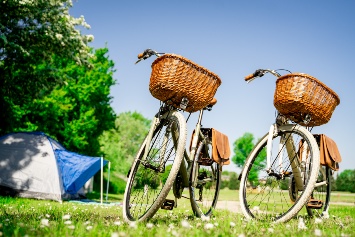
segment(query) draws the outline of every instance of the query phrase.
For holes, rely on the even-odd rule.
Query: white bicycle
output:
[[[147,221],[160,209],[171,210],[177,206],[177,200],[184,197],[189,199],[194,213],[197,217],[210,216],[217,202],[221,181],[221,165],[212,159],[212,129],[202,128],[201,124],[204,111],[211,110],[216,101],[213,96],[221,82],[218,76],[211,72],[178,55],[156,53],[158,52],[148,49],[138,56],[139,60],[146,59],[154,55],[158,57],[152,64],[152,73],[150,83],[150,91],[152,95],[162,101],[160,108],[152,121],[151,127],[137,154],[129,172],[123,203],[123,216],[127,222]],[[189,152],[185,150],[186,136],[187,131],[185,118],[182,114],[183,110],[191,113],[199,111],[198,120],[193,134]],[[182,196],[185,188],[189,191],[189,197]],[[168,199],[169,192],[174,199]]]
[[[320,153],[316,140],[310,131],[313,126],[317,126],[328,122],[335,108],[340,102],[338,96],[329,88],[315,78],[303,73],[292,73],[282,76],[278,73],[281,70],[259,69],[244,79],[249,82],[268,73],[277,77],[276,88],[274,98],[274,104],[277,110],[276,122],[271,125],[269,131],[257,143],[249,155],[245,163],[240,176],[240,189],[239,193],[241,209],[246,218],[279,222],[284,222],[289,220],[300,212],[303,207],[308,215],[321,215],[328,211],[330,196],[330,181],[331,173],[328,167],[320,167]]]

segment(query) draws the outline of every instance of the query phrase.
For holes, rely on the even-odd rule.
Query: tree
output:
[[[57,58],[68,60],[72,60],[78,65],[83,65],[90,66],[89,60],[92,55],[87,44],[94,39],[92,35],[82,35],[77,28],[78,26],[90,28],[82,15],[80,18],[75,18],[69,15],[69,9],[72,5],[71,0],[59,0],[55,1],[41,0],[6,0],[0,2],[0,112],[0,135],[13,131],[18,125],[18,123],[21,119],[16,112],[18,106],[31,102],[35,99],[41,98],[50,92],[52,88],[70,79],[58,71]]]
[[[126,112],[118,115],[115,120],[115,127],[104,132],[99,139],[101,147],[101,151],[105,158],[111,162],[113,171],[110,180],[111,185],[113,190],[118,193],[123,193],[125,187],[121,187],[120,184],[123,180],[127,181],[127,175],[131,165],[140,147],[140,146],[149,130],[150,126],[150,121],[137,112]],[[137,182],[141,185],[145,182],[143,176],[142,180]],[[161,180],[156,180],[158,186],[160,181]]]
[[[235,190],[239,189],[239,188],[240,180],[239,182],[237,173],[233,172],[230,172],[230,175],[228,187],[231,190]]]
[[[245,133],[244,135],[236,140],[233,145],[234,147],[234,154],[235,154],[232,159],[232,160],[238,167],[242,167],[244,164],[248,156],[252,150],[254,146],[254,138],[253,134],[249,133]],[[250,170],[248,178],[248,181],[254,186],[258,184],[258,176],[259,170],[254,167],[258,167],[260,168],[265,167],[265,162],[266,154],[265,150],[261,150],[258,155],[254,162],[255,166]]]
[[[338,191],[348,191],[354,193],[355,193],[355,170],[345,170],[339,174],[336,180],[336,186]]]
[[[112,169],[122,174],[126,175],[137,153],[140,146],[149,130],[150,120],[146,119],[140,114],[136,112],[126,112],[119,114],[116,118],[115,123],[115,127],[109,130],[104,132],[100,138],[101,150],[107,160],[108,159],[112,164]]]
[[[253,148],[254,147],[253,140],[254,142],[254,138],[253,134],[249,133],[244,133],[244,135],[236,140],[233,145],[234,147],[234,155],[232,159],[232,160],[238,167],[242,167],[243,166],[245,162],[247,157]]]
[[[115,114],[110,104],[110,87],[116,82],[113,78],[114,62],[107,57],[108,49],[104,48],[93,52],[94,57],[90,58],[91,68],[77,65],[75,61],[55,57],[54,59],[58,73],[65,75],[71,78],[66,84],[58,85],[47,95],[20,106],[14,106],[14,113],[21,119],[13,131],[42,131],[57,139],[60,142],[69,150],[82,153],[88,155],[97,156],[101,155],[99,137],[104,131],[114,127]]]

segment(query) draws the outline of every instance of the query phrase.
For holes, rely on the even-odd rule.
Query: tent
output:
[[[7,195],[32,198],[54,200],[59,201],[78,198],[82,192],[82,188],[86,182],[102,168],[102,166],[107,164],[107,161],[99,157],[91,157],[78,154],[67,150],[59,143],[42,132],[22,132],[18,133],[13,133],[0,137],[0,195]]]

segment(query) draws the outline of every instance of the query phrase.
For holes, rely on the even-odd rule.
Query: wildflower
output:
[[[68,220],[63,223],[66,225],[71,225],[73,223],[69,220]]]
[[[178,232],[174,230],[172,231],[172,235],[177,237],[178,236]]]
[[[137,227],[137,226],[136,222],[131,222],[129,225],[130,227],[136,229]]]
[[[246,236],[242,233],[237,236],[239,237],[244,237]]]
[[[148,223],[147,222],[146,227],[149,229],[153,228],[154,224],[150,223]]]
[[[205,223],[204,229],[207,230],[211,229],[215,226],[211,223],[207,223],[206,225]]]
[[[42,219],[41,221],[41,225],[44,227],[45,226],[49,226],[49,220],[47,219]]]
[[[90,230],[94,227],[90,226],[87,226],[86,229],[88,230]]]
[[[115,220],[114,225],[120,226],[122,224],[121,221],[116,221]]]
[[[323,212],[322,214],[322,218],[327,219],[329,219],[329,213],[327,212]]]
[[[307,229],[307,228],[303,220],[303,218],[299,218],[298,228],[299,230],[303,230]]]
[[[322,219],[318,218],[315,218],[314,223],[316,224],[318,224],[322,223]]]
[[[275,232],[274,231],[274,229],[272,228],[268,228],[268,232],[271,233]]]
[[[83,224],[85,225],[89,225],[90,223],[90,221],[87,221]]]
[[[66,215],[65,215],[61,218],[64,220],[68,220],[72,217],[68,214]]]
[[[75,229],[75,226],[73,225],[68,226],[69,229]]]
[[[62,40],[63,36],[64,35],[58,33],[55,35],[58,40]]]
[[[234,222],[230,222],[230,227],[235,227],[236,224]]]
[[[210,221],[210,217],[208,216],[203,216],[205,215],[201,216],[201,220],[203,221],[207,221],[206,222]]]
[[[111,235],[111,237],[119,237],[119,234],[117,232],[113,232]]]
[[[188,221],[184,220],[182,220],[181,223],[182,227],[186,228],[190,228],[191,227]]]
[[[174,224],[172,223],[170,223],[168,227],[172,229],[174,228]]]
[[[317,229],[316,228],[314,232],[315,236],[322,236],[322,234],[321,230]]]
[[[259,211],[260,210],[259,206],[254,206],[253,209],[255,211]]]
[[[50,215],[48,214],[44,215],[48,218],[50,218]]]

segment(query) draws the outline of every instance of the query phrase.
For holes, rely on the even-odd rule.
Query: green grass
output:
[[[157,214],[148,223],[140,223],[136,226],[131,226],[123,222],[122,207],[118,205],[98,205],[80,204],[73,202],[66,202],[60,203],[56,202],[16,198],[0,197],[0,236],[107,236],[111,237],[122,236],[239,236],[313,236],[320,232],[322,236],[355,236],[355,213],[354,194],[334,193],[332,199],[338,198],[339,202],[344,202],[348,205],[335,204],[331,206],[329,219],[321,220],[321,223],[317,223],[318,219],[310,219],[306,216],[302,216],[307,229],[303,230],[299,229],[298,225],[299,219],[294,219],[284,224],[275,224],[267,222],[245,221],[241,214],[224,210],[215,210],[213,218],[204,221],[194,217],[187,199],[178,200],[178,207],[172,211],[159,210]],[[225,189],[220,193],[220,200],[230,200],[237,201],[239,192]],[[109,195],[109,201],[122,202],[122,195]],[[99,200],[100,196],[92,193],[90,198]]]

